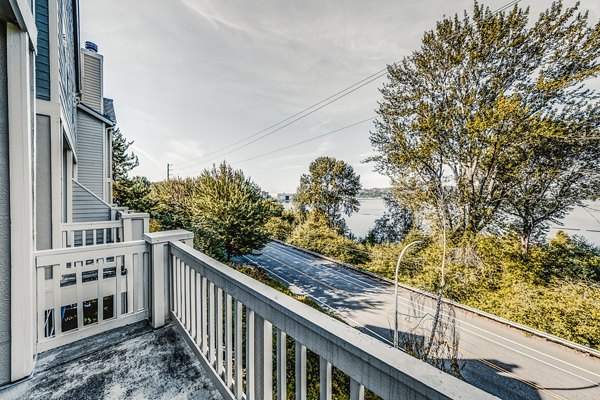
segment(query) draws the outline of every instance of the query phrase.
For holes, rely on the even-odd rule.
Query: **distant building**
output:
[[[287,193],[278,193],[277,196],[277,200],[280,202],[284,203],[288,203],[292,202],[295,196],[295,194]]]
[[[269,192],[263,191],[262,190],[261,195],[263,199],[267,199],[271,198],[271,196]]]

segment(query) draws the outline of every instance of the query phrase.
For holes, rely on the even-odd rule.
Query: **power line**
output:
[[[286,146],[277,149],[255,156],[233,163],[234,164],[239,164],[248,161],[263,157],[269,155],[294,147],[298,146],[305,143],[319,139],[323,137],[337,133],[341,131],[358,125],[372,120],[376,116],[373,116],[368,118],[332,131],[316,136],[312,138],[308,139]]]
[[[199,160],[213,154],[215,154],[239,144],[240,145],[224,153],[217,156],[201,162],[200,164],[192,165],[174,169],[180,171],[186,170],[192,168],[196,168],[237,151],[273,134],[294,123],[310,115],[332,103],[339,100],[353,92],[384,76],[387,71],[387,65],[386,67],[367,77],[349,86],[297,113],[235,142],[208,153],[202,156],[181,162],[183,164]],[[513,0],[508,3],[498,8],[492,12],[492,15],[503,11],[517,4],[522,0]],[[244,144],[240,143],[257,136],[257,138]],[[270,129],[280,126],[272,131]],[[286,121],[286,124],[279,126]],[[249,161],[247,159],[240,162]],[[257,158],[263,155],[255,157]]]
[[[295,122],[332,103],[342,98],[356,90],[382,77],[387,70],[387,67],[341,90],[318,102],[268,127],[254,133],[244,138],[199,157],[181,162],[182,164],[198,160],[232,147],[280,125],[318,106],[322,105],[322,106],[301,117],[294,120],[291,123]],[[322,104],[332,99],[335,99],[326,104]],[[191,167],[182,167],[180,170],[186,169]],[[351,90],[350,92],[343,94],[345,92]],[[290,125],[287,124],[281,128]]]
[[[513,0],[503,6],[500,7],[492,12],[492,15],[505,10],[509,8],[514,5],[518,4],[521,0]]]
[[[273,134],[298,121],[310,115],[332,103],[350,94],[385,75],[385,73],[382,73],[372,78],[361,84],[343,94],[328,101],[311,111],[301,115],[296,118],[277,128],[261,135],[247,143],[238,146],[220,155],[204,161],[199,164],[180,168],[177,170],[184,170],[200,166],[230,154],[240,149],[248,146]]]

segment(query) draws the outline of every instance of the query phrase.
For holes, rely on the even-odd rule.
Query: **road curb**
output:
[[[494,321],[524,332],[564,346],[594,357],[600,358],[600,351],[578,344],[556,336],[546,333],[486,312],[447,299],[443,299],[444,303],[474,314]],[[302,248],[276,239],[271,240],[275,242],[297,250],[323,259],[337,264],[343,267],[351,270],[379,281],[388,283],[394,286],[394,281],[390,279],[377,275],[369,271],[363,270],[352,265],[342,262],[307,249]],[[431,293],[400,283],[397,285],[404,289],[435,299],[438,297]]]

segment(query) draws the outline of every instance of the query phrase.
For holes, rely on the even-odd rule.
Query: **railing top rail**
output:
[[[428,364],[397,350],[386,344],[332,318],[227,266],[180,242],[170,242],[171,253],[226,292],[273,324],[328,360],[351,377],[375,392],[390,398],[399,395],[414,396],[416,392],[425,399],[475,399],[480,400],[491,399],[495,397],[436,369]],[[380,373],[372,373],[375,369]]]
[[[143,240],[132,241],[110,244],[104,244],[91,246],[45,250],[33,252],[36,260],[36,267],[39,268],[51,265],[55,265],[65,261],[80,261],[96,257],[100,258],[114,256],[117,252],[128,253],[133,253],[147,250],[147,243]]]
[[[101,221],[87,222],[65,223],[61,224],[62,230],[81,230],[110,228],[121,227],[124,223],[120,220],[112,220],[110,221]]]

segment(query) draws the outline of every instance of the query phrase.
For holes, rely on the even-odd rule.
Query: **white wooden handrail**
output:
[[[143,240],[120,243],[39,251],[34,253],[37,284],[37,351],[41,352],[62,345],[99,333],[145,319],[148,315],[149,264],[147,243]]]
[[[490,399],[494,397],[434,368],[427,364],[385,344],[222,264],[182,243],[170,242],[168,251],[171,311],[172,317],[209,372],[223,396],[229,399],[273,399],[273,334],[275,329],[277,377],[283,377],[286,365],[285,354],[286,336],[292,337],[296,343],[296,399],[306,399],[306,349],[320,355],[321,399],[331,399],[331,366],[338,368],[350,377],[350,399],[362,399],[367,388],[385,399]],[[285,398],[286,383],[284,379],[276,381],[277,398]],[[242,350],[242,315],[245,311],[246,341]],[[241,354],[246,351],[246,363],[242,366]]]
[[[100,221],[72,223],[65,223],[61,225],[62,239],[62,247],[83,247],[104,244],[122,242],[124,241],[123,220],[113,220],[111,221]]]

